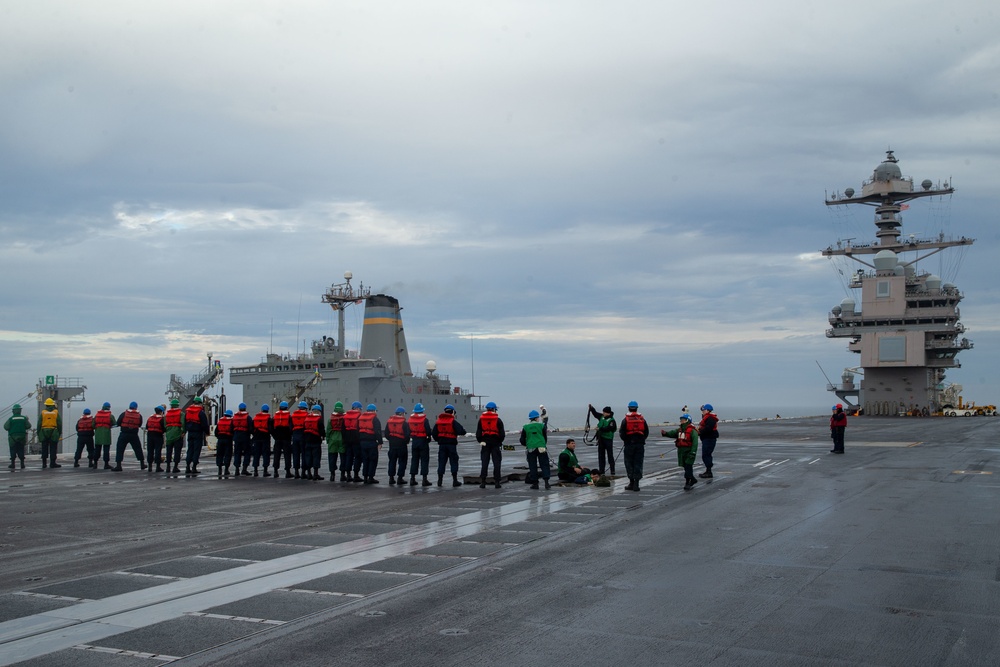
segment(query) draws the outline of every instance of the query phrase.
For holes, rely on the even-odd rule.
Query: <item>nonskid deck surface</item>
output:
[[[696,659],[707,664],[989,664],[995,654],[999,540],[995,528],[1000,419],[852,419],[847,438],[847,455],[831,456],[824,419],[723,424],[714,478],[682,492],[672,444],[652,437],[641,493],[624,492],[625,479],[608,489],[576,486],[534,491],[521,482],[478,488],[388,486],[382,454],[380,485],[146,474],[134,467],[122,473],[69,468],[0,474],[5,577],[0,584],[0,664],[240,664],[274,662],[284,649],[297,655],[297,663],[329,664],[329,650],[349,637],[358,665],[466,661],[467,655],[503,655],[516,665],[569,658],[557,637],[590,641],[590,658],[648,664]],[[584,466],[596,464],[596,449],[582,444],[580,434],[552,434],[554,455],[568,435],[575,435]],[[479,475],[478,447],[461,445],[463,476]],[[523,451],[505,452],[504,473],[523,465]]]

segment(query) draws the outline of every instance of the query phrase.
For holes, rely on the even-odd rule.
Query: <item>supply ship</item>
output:
[[[327,414],[338,400],[348,408],[353,401],[376,405],[384,421],[400,405],[410,412],[416,403],[422,403],[431,422],[449,403],[455,407],[457,419],[468,429],[473,430],[480,411],[472,405],[473,393],[452,385],[448,375],[438,374],[435,361],[426,361],[424,373],[417,375],[412,372],[398,299],[384,294],[374,294],[361,283],[356,289],[352,284],[352,273],[344,274],[345,283],[331,285],[322,296],[322,302],[330,305],[337,314],[338,326],[337,337],[326,336],[312,341],[309,351],[293,355],[267,354],[260,363],[249,366],[233,366],[229,368],[229,381],[243,387],[243,401],[253,413],[263,404],[269,404],[273,410],[281,400],[288,401],[292,407],[300,401],[322,405]],[[345,344],[345,309],[364,304],[364,317],[360,350],[349,350]]]
[[[910,200],[950,196],[955,190],[948,181],[936,184],[925,178],[915,190],[913,178],[904,176],[891,149],[883,162],[876,167],[871,178],[864,182],[859,197],[852,187],[827,197],[826,206],[868,205],[875,208],[876,241],[868,244],[851,243],[853,239],[842,240],[822,251],[823,256],[849,258],[862,267],[848,274],[848,288],[860,291],[860,303],[850,295],[830,311],[828,337],[849,339],[848,349],[861,356],[856,368],[846,368],[840,385],[829,384],[827,388],[844,401],[870,415],[933,414],[945,408],[945,371],[961,366],[955,356],[973,347],[960,320],[959,304],[964,296],[953,283],[944,282],[940,276],[918,268],[918,263],[934,255],[974,244],[974,238],[947,238],[943,232],[932,238],[920,238],[917,233],[903,237],[901,212],[908,209]],[[859,371],[864,376],[859,387],[853,379]]]

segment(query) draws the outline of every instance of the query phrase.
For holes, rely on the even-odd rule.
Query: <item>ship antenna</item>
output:
[[[475,395],[475,378],[474,355],[474,331],[470,335],[470,344],[471,366],[471,376],[472,394]]]

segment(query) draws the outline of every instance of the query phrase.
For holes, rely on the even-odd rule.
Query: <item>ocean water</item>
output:
[[[814,416],[827,414],[828,405],[802,406],[778,406],[773,408],[753,407],[732,407],[712,404],[720,421],[735,420],[754,420]],[[578,407],[552,406],[546,405],[549,418],[549,429],[557,428],[563,430],[583,430],[588,413],[587,406]],[[639,410],[650,424],[677,423],[683,407],[644,406],[640,405]],[[498,410],[507,430],[518,430],[520,425],[526,422],[528,413],[538,407],[507,407],[500,405]],[[698,404],[687,408],[694,422],[700,421],[701,415]],[[611,405],[618,423],[627,411],[627,406],[616,407]],[[591,417],[591,427],[596,427],[596,419]],[[604,404],[594,406],[599,412]]]

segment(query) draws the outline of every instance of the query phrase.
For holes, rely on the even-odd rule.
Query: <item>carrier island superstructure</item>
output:
[[[867,245],[841,241],[821,252],[825,257],[846,257],[863,266],[850,276],[849,288],[860,291],[860,309],[855,298],[847,297],[829,313],[828,338],[849,338],[848,349],[860,355],[859,369],[864,374],[859,388],[855,383],[852,369],[845,370],[841,384],[827,387],[849,404],[858,404],[868,415],[892,415],[925,408],[931,413],[940,410],[946,370],[960,367],[956,354],[974,346],[963,334],[965,329],[959,320],[959,305],[963,296],[956,286],[927,271],[918,271],[917,263],[932,255],[975,242],[969,238],[947,239],[943,233],[934,238],[902,237],[902,211],[908,208],[907,202],[921,198],[949,195],[955,191],[949,182],[936,184],[926,178],[915,191],[912,177],[904,176],[892,151],[887,151],[886,159],[876,167],[871,178],[864,182],[859,197],[851,187],[827,197],[826,206],[864,205],[875,207],[876,242]]]
[[[383,423],[399,405],[410,412],[416,403],[422,403],[431,422],[449,403],[455,407],[457,419],[468,429],[474,430],[479,411],[472,406],[472,393],[451,384],[449,377],[438,373],[435,362],[427,361],[422,375],[412,373],[403,327],[400,306],[396,298],[383,294],[374,294],[361,283],[357,288],[351,284],[352,274],[347,271],[344,283],[331,285],[322,296],[322,302],[330,305],[337,314],[338,324],[337,337],[327,336],[312,341],[309,351],[293,355],[267,354],[260,363],[248,366],[230,366],[229,381],[243,387],[243,399],[252,413],[267,402],[273,411],[281,400],[287,400],[293,408],[301,400],[322,405],[328,415],[336,401],[341,401],[348,409],[353,401],[376,405]],[[347,308],[364,303],[364,316],[360,351],[346,348],[344,312]]]

